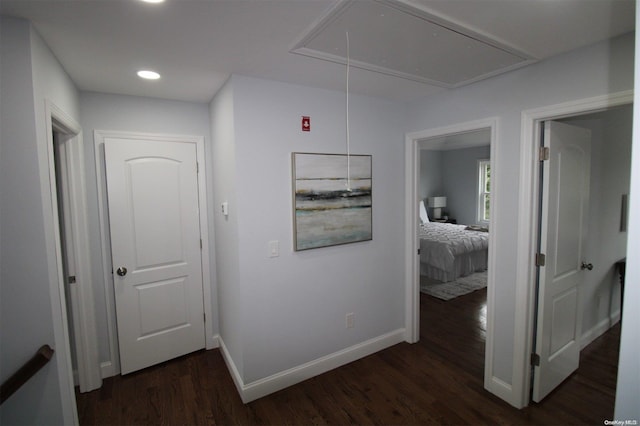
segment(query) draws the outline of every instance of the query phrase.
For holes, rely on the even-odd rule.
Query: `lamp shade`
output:
[[[447,199],[445,196],[440,196],[436,197],[429,197],[428,200],[428,206],[432,208],[441,208],[446,207],[446,203]]]

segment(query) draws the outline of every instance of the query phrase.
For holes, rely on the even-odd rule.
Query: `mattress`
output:
[[[421,274],[442,282],[452,281],[462,276],[487,269],[488,247],[488,232],[471,230],[465,225],[450,224],[434,222],[421,224],[419,230]]]

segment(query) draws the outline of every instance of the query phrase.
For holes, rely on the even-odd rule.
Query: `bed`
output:
[[[484,230],[472,230],[465,225],[435,222],[421,223],[419,230],[420,248],[420,273],[432,279],[444,282],[453,281],[460,277],[487,269],[488,245],[488,239],[489,233]]]

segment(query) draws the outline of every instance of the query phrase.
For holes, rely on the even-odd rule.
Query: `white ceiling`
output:
[[[340,0],[169,0],[157,5],[143,3],[138,0],[0,0],[0,14],[30,19],[81,90],[155,97],[207,103],[232,73],[330,89],[345,90],[346,31],[350,32],[350,56],[354,65],[350,74],[350,91],[397,100],[411,100],[618,35],[634,30],[635,0],[388,0],[357,0],[346,3]],[[142,81],[134,74],[140,68],[151,68],[163,74],[159,81]],[[312,49],[325,58],[310,57]]]

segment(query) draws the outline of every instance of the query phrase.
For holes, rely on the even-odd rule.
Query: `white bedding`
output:
[[[466,230],[466,225],[461,225],[432,222],[420,224],[419,232],[420,244],[421,274],[426,275],[433,279],[444,282],[452,281],[462,276],[487,269],[488,237],[488,232]]]

